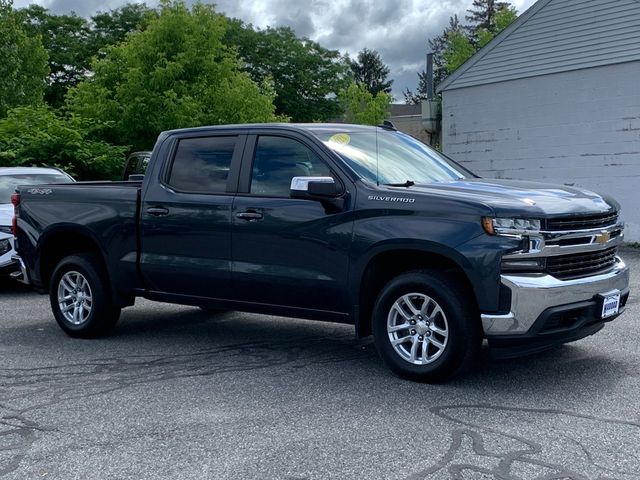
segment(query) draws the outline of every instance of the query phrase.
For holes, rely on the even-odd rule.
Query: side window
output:
[[[168,179],[168,184],[180,191],[204,193],[226,193],[227,180],[236,143],[237,137],[217,137],[188,138],[179,140],[175,155]]]
[[[251,194],[266,196],[289,197],[292,178],[298,176],[333,176],[328,166],[311,150],[300,142],[289,138],[272,136],[259,136],[257,142],[252,172],[251,186],[250,190]]]
[[[138,166],[138,171],[135,173],[141,174],[145,174],[150,160],[150,155],[145,155],[145,156],[141,158],[141,162]]]
[[[124,181],[125,180],[129,180],[128,179],[130,175],[138,173],[138,167],[139,157],[135,156],[132,156],[128,157],[127,162],[123,176]]]

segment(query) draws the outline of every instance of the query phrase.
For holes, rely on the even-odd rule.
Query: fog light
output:
[[[544,270],[546,266],[546,259],[544,258],[511,259],[507,259],[503,258],[501,264],[501,270],[504,272],[539,272]]]

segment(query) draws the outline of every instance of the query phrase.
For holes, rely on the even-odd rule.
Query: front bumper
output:
[[[614,290],[619,290],[621,294],[620,314],[624,309],[629,292],[629,270],[625,263],[618,257],[612,269],[605,273],[588,277],[570,280],[560,280],[550,275],[501,275],[501,282],[511,293],[511,305],[510,312],[505,314],[481,314],[482,323],[485,334],[492,346],[524,345],[528,344],[532,347],[538,345],[563,343],[590,335],[601,328],[605,321],[600,318],[599,295]],[[609,321],[616,317],[610,317],[605,320]]]

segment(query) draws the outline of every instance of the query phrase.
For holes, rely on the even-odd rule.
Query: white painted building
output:
[[[622,204],[622,217],[627,223],[626,241],[640,241],[640,0],[540,0],[443,82],[437,90],[443,94],[442,140],[444,152],[484,177],[524,179],[573,185],[612,195]]]

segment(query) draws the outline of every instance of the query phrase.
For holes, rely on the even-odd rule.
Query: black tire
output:
[[[64,332],[74,338],[96,338],[108,335],[114,328],[119,318],[121,309],[113,303],[108,277],[99,259],[89,254],[79,254],[66,257],[59,262],[53,273],[50,284],[50,299],[51,307],[57,322]],[[90,306],[83,306],[82,315],[86,312],[86,318],[79,318],[79,323],[74,323],[66,318],[58,299],[59,289],[67,287],[61,287],[61,281],[66,274],[79,278],[76,274],[80,274],[84,279],[83,284],[88,284],[91,299]],[[82,298],[75,298],[64,305],[71,305],[74,312],[73,304],[76,299],[82,302]]]
[[[405,273],[391,280],[380,292],[373,309],[373,331],[376,348],[386,365],[399,376],[408,380],[432,383],[440,382],[470,367],[479,355],[482,339],[479,316],[469,293],[446,274],[428,270],[419,270]],[[417,350],[422,348],[422,343],[427,343],[427,356],[415,359],[426,363],[419,365],[403,357],[392,344],[387,326],[391,314],[403,322],[405,317],[390,312],[396,301],[411,293],[424,295],[437,303],[444,315],[436,314],[432,323],[434,328],[439,321],[449,331],[446,339],[429,330],[428,323],[421,323],[420,327],[425,329]],[[396,334],[400,338],[412,337],[407,343],[400,344],[409,355],[409,346],[415,342],[415,330],[403,331]],[[445,345],[442,349],[428,344],[427,336]],[[429,348],[441,353],[433,356],[434,360],[429,363],[423,358],[428,357]],[[413,296],[411,301],[419,301],[425,297]],[[405,322],[416,321],[412,319]]]

